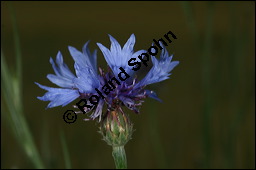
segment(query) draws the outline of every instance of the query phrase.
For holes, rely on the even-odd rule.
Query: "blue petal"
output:
[[[63,57],[60,51],[59,51],[56,57],[56,63],[58,64],[59,68],[59,73],[63,76],[71,79],[75,77],[73,73],[71,72],[67,66],[63,61]]]
[[[82,49],[83,53],[85,56],[85,57],[87,56],[89,58],[91,65],[93,68],[96,74],[97,72],[97,51],[95,50],[92,55],[88,47],[89,41],[87,41],[84,45]]]
[[[141,55],[143,53],[147,53],[147,51],[145,50],[140,50],[136,52],[132,55],[131,59],[132,58],[136,58],[137,59],[139,55]],[[128,59],[127,63],[129,61]],[[130,58],[129,57],[129,59],[130,59]]]
[[[52,74],[48,74],[47,77],[51,82],[61,87],[66,88],[71,88],[75,85],[74,84],[72,80],[61,76],[57,76]]]
[[[146,91],[146,95],[149,97],[159,101],[160,102],[162,102],[162,100],[158,98],[155,92],[154,91],[146,90],[144,91]]]
[[[80,95],[77,90],[70,90],[70,92],[68,92],[64,93],[64,92],[58,95],[56,95],[55,99],[48,104],[47,108],[50,108],[58,106],[62,105],[61,106],[63,107],[70,103],[79,97]]]
[[[57,85],[61,87],[73,87],[72,79],[75,78],[74,74],[69,70],[68,66],[64,63],[63,58],[61,52],[58,52],[57,56],[56,57],[56,62],[58,66],[56,66],[56,65],[52,58],[50,58],[50,62],[52,65],[54,71],[56,75],[51,74],[46,77],[52,82]]]
[[[80,67],[76,62],[74,66],[76,71],[77,76],[78,77],[74,79],[74,83],[77,88],[78,88],[80,93],[90,93],[95,92],[95,88],[98,88],[100,84],[99,80],[97,75],[95,75],[92,69],[88,67],[86,68],[80,68]]]
[[[90,57],[91,61],[91,62],[94,68],[96,73],[97,73],[97,50],[94,50],[94,51],[91,58]]]
[[[98,117],[99,117],[99,123],[101,120],[102,111],[104,104],[104,100],[101,99],[99,102],[95,111],[91,116],[92,119],[94,119]]]
[[[105,59],[110,67],[111,69],[113,65],[113,63],[114,63],[112,59],[114,58],[111,56],[111,52],[108,50],[110,49],[108,49],[100,43],[97,43],[98,46],[102,52],[105,58]]]
[[[99,43],[97,43],[98,46],[102,52],[109,66],[112,70],[115,76],[117,76],[120,71],[119,68],[122,67],[132,78],[132,76],[134,72],[131,67],[128,66],[128,61],[132,58],[137,58],[141,53],[145,51],[145,50],[134,53],[133,48],[135,44],[135,36],[136,35],[132,34],[123,47],[122,49],[119,43],[118,43],[116,39],[115,39],[110,35],[109,35],[111,43],[111,45],[110,50],[101,44]]]
[[[73,58],[75,62],[76,63],[80,66],[78,67],[84,68],[88,67],[94,70],[89,58],[89,54],[83,54],[83,53],[79,51],[75,48],[71,46],[67,47],[69,48],[70,53]]]
[[[70,103],[81,95],[79,93],[77,90],[67,89],[59,88],[55,88],[44,86],[40,84],[35,82],[35,84],[36,84],[41,88],[48,91],[45,95],[41,97],[36,97],[39,99],[43,101],[52,101],[48,104],[47,108],[50,108],[62,105],[63,106],[64,106]]]
[[[135,101],[130,98],[122,96],[119,96],[119,98],[128,109],[133,110],[135,109],[134,104],[135,106]]]
[[[129,52],[133,52],[133,49],[135,44],[136,38],[135,40],[135,36],[136,35],[132,34],[125,44],[123,48],[123,50]]]
[[[84,45],[82,49],[84,55],[85,54],[90,54],[90,49],[89,51],[88,45],[90,41],[87,41]]]
[[[74,61],[80,65],[85,66],[83,67],[88,67],[88,59],[86,59],[86,58],[83,53],[82,53],[75,48],[71,46],[68,46],[69,51],[74,60]]]
[[[52,65],[54,71],[56,75],[61,76],[59,69],[55,64],[52,58],[50,56],[50,62]]]
[[[153,65],[153,66],[146,76],[139,82],[135,85],[135,89],[136,88],[159,82],[164,80],[168,79],[171,74],[172,69],[179,64],[179,61],[175,61],[171,62],[172,58],[172,56],[169,56],[169,55],[165,47],[164,47],[159,60],[156,59],[156,57],[152,56],[151,57]]]
[[[115,57],[122,52],[120,51],[122,50],[120,45],[115,38],[110,35],[109,36],[111,43],[110,49],[111,53],[115,54],[114,55],[113,58],[114,64],[118,66],[121,65],[121,62],[123,58],[120,58],[123,56],[119,56],[119,58]]]

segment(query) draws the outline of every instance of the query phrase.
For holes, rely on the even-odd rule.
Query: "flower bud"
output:
[[[101,123],[100,132],[103,136],[103,140],[104,140],[110,145],[114,147],[115,146],[124,146],[131,138],[133,130],[133,126],[130,122],[128,115],[125,114],[120,107],[118,107],[113,110],[111,110],[107,111],[106,115],[102,122]]]

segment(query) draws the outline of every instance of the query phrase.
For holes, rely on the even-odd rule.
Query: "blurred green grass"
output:
[[[101,140],[101,136],[97,132],[97,123],[79,121],[72,125],[63,123],[62,115],[71,105],[64,108],[56,108],[45,110],[47,103],[37,100],[36,96],[42,96],[44,91],[34,85],[35,80],[45,85],[53,86],[46,78],[46,74],[53,72],[49,62],[49,56],[55,57],[59,49],[63,52],[65,62],[72,68],[73,62],[67,50],[67,44],[80,48],[88,40],[92,40],[90,45],[91,49],[96,48],[95,42],[99,42],[109,45],[107,34],[112,34],[122,45],[131,33],[135,33],[137,40],[135,49],[147,48],[153,39],[161,38],[170,29],[178,38],[168,48],[169,52],[174,54],[174,60],[180,60],[180,65],[175,68],[170,79],[147,88],[153,89],[164,102],[160,103],[148,98],[141,109],[141,115],[130,114],[136,130],[131,141],[127,144],[126,149],[129,168],[255,168],[255,87],[255,15],[255,2],[107,2],[13,2],[13,6],[17,16],[17,23],[20,35],[21,51],[16,54],[18,40],[13,41],[11,37],[15,36],[8,7],[8,2],[1,2],[2,20],[1,25],[2,29],[1,36],[2,47],[9,70],[15,70],[16,82],[22,82],[17,89],[22,90],[21,94],[4,95],[13,98],[22,99],[23,114],[35,142],[28,145],[38,149],[44,164],[48,168],[69,168],[72,163],[72,168],[109,168],[114,167],[110,148]],[[1,154],[2,168],[35,168],[25,155],[18,139],[25,137],[12,138],[13,133],[9,130],[16,127],[5,118],[8,101],[1,102],[2,132]],[[1,83],[3,96],[11,83],[6,79],[7,85],[3,86],[3,54],[1,54]],[[105,66],[105,61],[99,51],[99,65]],[[22,51],[22,70],[19,64]]]
[[[43,168],[43,164],[40,157],[37,149],[34,142],[31,132],[28,127],[26,119],[23,114],[22,83],[22,64],[20,44],[19,40],[18,29],[16,23],[16,19],[14,11],[10,3],[9,7],[12,21],[13,29],[14,45],[16,60],[16,65],[15,70],[10,70],[7,65],[3,51],[1,50],[1,85],[3,88],[4,99],[8,109],[3,110],[1,106],[1,111],[4,115],[5,119],[8,119],[9,126],[13,129],[14,134],[20,146],[24,151],[36,168]],[[1,104],[2,106],[2,101]]]

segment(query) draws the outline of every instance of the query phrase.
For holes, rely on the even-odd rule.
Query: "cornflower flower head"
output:
[[[47,78],[53,83],[60,87],[58,88],[49,87],[36,83],[41,88],[48,91],[43,96],[37,98],[43,101],[50,101],[47,107],[48,108],[59,106],[65,106],[78,98],[88,100],[90,96],[95,95],[99,93],[96,89],[105,94],[104,98],[100,98],[96,105],[91,108],[83,108],[86,113],[92,112],[89,119],[97,119],[101,121],[103,107],[105,103],[109,111],[120,107],[124,105],[128,108],[136,113],[139,113],[138,105],[139,107],[147,96],[148,97],[161,101],[157,96],[155,92],[144,89],[147,85],[159,82],[168,79],[171,74],[172,69],[180,62],[178,61],[172,61],[172,54],[170,57],[165,47],[161,44],[162,48],[159,60],[155,56],[151,56],[153,66],[143,79],[137,80],[135,71],[127,63],[132,58],[137,58],[142,53],[146,53],[145,49],[134,52],[135,36],[133,33],[122,48],[116,39],[109,35],[111,43],[110,50],[98,42],[97,44],[104,56],[109,68],[106,74],[99,66],[99,70],[97,70],[97,54],[96,49],[92,54],[88,47],[88,42],[82,47],[82,52],[71,46],[68,47],[69,51],[75,62],[74,64],[75,74],[73,74],[64,62],[61,52],[58,52],[55,61],[50,57],[50,62],[54,70],[55,74],[48,74]],[[117,78],[121,68],[129,77],[124,81],[116,81],[115,87],[105,86],[113,77]]]
[[[159,82],[168,79],[171,74],[172,69],[180,62],[172,60],[172,56],[169,55],[165,47],[160,43],[162,51],[158,60],[155,56],[151,56],[153,66],[143,79],[137,81],[136,72],[140,67],[140,63],[135,67],[129,61],[140,59],[147,66],[141,54],[147,54],[147,62],[149,57],[145,50],[140,50],[134,53],[135,37],[133,33],[123,47],[109,34],[111,45],[110,50],[98,42],[97,44],[107,61],[108,69],[106,73],[100,67],[97,71],[97,56],[96,49],[92,54],[88,47],[88,41],[83,47],[82,52],[71,46],[68,47],[69,51],[75,62],[74,64],[75,74],[73,74],[64,62],[61,52],[58,52],[55,62],[51,57],[50,60],[55,74],[48,74],[47,78],[53,83],[60,87],[58,88],[49,87],[36,83],[41,88],[48,91],[41,97],[37,98],[44,101],[50,101],[47,108],[59,106],[65,106],[78,98],[82,101],[86,101],[86,105],[81,106],[77,104],[76,106],[85,113],[92,112],[87,120],[92,120],[97,119],[100,123],[100,132],[107,143],[113,147],[112,154],[117,169],[122,169],[127,168],[127,161],[124,146],[131,138],[133,131],[133,126],[127,114],[122,111],[122,106],[125,106],[136,113],[140,113],[138,108],[146,97],[150,97],[160,101],[155,92],[144,89],[147,85]],[[107,105],[107,111],[102,115],[103,105]],[[89,106],[87,102],[89,100]],[[120,81],[116,78],[118,77]]]

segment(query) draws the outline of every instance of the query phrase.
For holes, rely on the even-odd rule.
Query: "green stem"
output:
[[[125,151],[124,146],[113,146],[113,150],[112,155],[114,159],[116,167],[116,169],[127,169],[127,164],[126,155]]]

